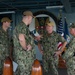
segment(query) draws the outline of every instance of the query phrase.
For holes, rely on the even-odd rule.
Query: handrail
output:
[[[31,75],[43,75],[42,71],[42,67],[38,59],[36,59],[33,64],[32,67]]]
[[[3,71],[3,75],[13,75],[13,65],[12,61],[10,57],[7,57],[4,62]]]

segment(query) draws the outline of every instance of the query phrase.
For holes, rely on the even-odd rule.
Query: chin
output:
[[[48,34],[51,34],[51,32],[48,32]]]

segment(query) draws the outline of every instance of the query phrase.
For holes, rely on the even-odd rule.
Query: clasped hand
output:
[[[29,43],[29,45],[27,45],[27,51],[29,51],[33,48],[32,47]]]

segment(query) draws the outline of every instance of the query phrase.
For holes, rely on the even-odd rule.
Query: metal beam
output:
[[[65,10],[67,13],[71,13],[72,12],[71,8],[71,4],[70,4],[69,0],[61,0],[61,1],[64,6]]]
[[[12,0],[0,0],[1,1],[14,1]]]
[[[20,9],[13,7],[15,6],[9,5],[7,3],[0,1],[0,3],[1,3],[5,5],[9,8],[10,7],[14,9],[18,10]]]

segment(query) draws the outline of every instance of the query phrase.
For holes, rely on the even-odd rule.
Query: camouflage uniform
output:
[[[34,42],[32,37],[29,33],[29,30],[27,26],[22,22],[22,23],[16,26],[13,33],[13,39],[14,43],[13,41],[14,45],[14,49],[13,53],[14,51],[13,55],[14,61],[18,64],[18,68],[15,74],[18,75],[30,75],[30,71],[31,71],[32,64],[34,61],[35,57],[35,54],[34,45],[35,47]],[[18,36],[20,33],[25,35],[26,42],[27,44],[31,44],[32,48],[33,49],[29,51],[25,51],[21,46],[19,41]]]
[[[43,53],[44,51],[43,56],[43,61],[44,69],[46,72],[50,72],[50,69],[52,71],[53,75],[58,75],[57,67],[58,65],[58,57],[54,57],[54,53],[57,49],[58,42],[64,42],[66,40],[62,39],[62,37],[61,36],[54,31],[53,30],[52,34],[50,34],[46,33],[41,40],[41,42],[43,49]]]
[[[4,62],[5,59],[9,54],[8,46],[9,48],[8,36],[7,32],[5,32],[2,28],[1,26],[0,29],[0,75],[2,74],[3,67],[2,69]]]
[[[65,53],[64,52],[63,59],[67,60],[66,61],[66,63],[68,75],[75,75],[75,37],[73,37],[71,41],[69,43],[68,48]]]

